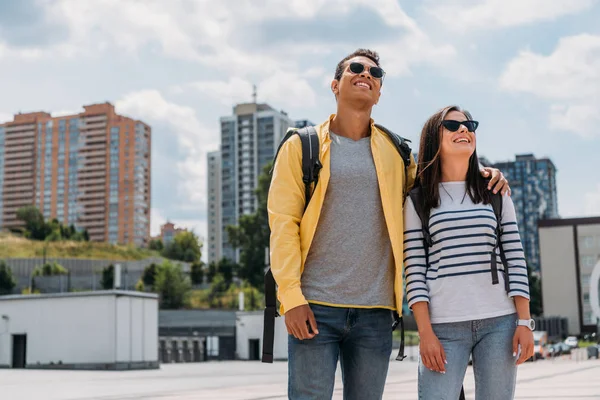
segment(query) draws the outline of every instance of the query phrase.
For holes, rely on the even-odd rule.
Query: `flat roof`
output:
[[[99,290],[97,291],[77,292],[55,293],[32,294],[22,295],[8,295],[0,296],[0,301],[19,300],[34,300],[41,299],[64,298],[73,298],[84,297],[99,296],[134,297],[141,298],[158,299],[158,295],[154,293],[147,293],[134,291],[116,290]]]
[[[585,217],[577,218],[555,219],[546,219],[538,221],[538,227],[559,227],[564,226],[585,225],[589,225],[600,224],[600,216],[596,217]]]

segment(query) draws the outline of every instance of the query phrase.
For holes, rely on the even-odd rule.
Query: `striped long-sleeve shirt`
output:
[[[504,268],[497,250],[497,263],[499,271],[499,284],[492,285],[491,256],[496,238],[495,230],[497,222],[491,205],[474,204],[466,193],[465,182],[445,182],[439,185],[440,206],[431,210],[429,228],[433,243],[429,250],[429,265],[426,264],[421,222],[409,197],[405,203],[404,259],[407,300],[410,307],[417,302],[429,302],[431,323],[457,322],[488,318],[515,313],[515,306],[512,297],[517,296],[530,297],[526,263],[518,230],[513,202],[509,196],[503,196],[502,219],[503,232],[501,239],[508,263],[509,291],[507,296],[504,281]]]

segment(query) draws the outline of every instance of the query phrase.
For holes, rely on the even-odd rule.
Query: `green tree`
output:
[[[201,262],[194,262],[191,266],[191,270],[190,277],[193,284],[198,285],[202,284],[204,280],[204,264]]]
[[[207,281],[208,283],[212,283],[215,276],[216,276],[218,268],[218,263],[217,263],[213,261],[208,266],[207,277]]]
[[[64,275],[68,274],[68,270],[59,264],[55,262],[48,262],[42,266],[36,267],[33,272],[33,276],[47,276]]]
[[[219,261],[217,267],[217,271],[223,278],[226,285],[229,286],[232,284],[234,273],[238,271],[240,268],[236,263],[228,259],[224,258]]]
[[[270,232],[268,221],[267,206],[268,193],[271,180],[271,176],[269,172],[272,164],[270,163],[264,167],[261,175],[259,176],[257,188],[255,192],[258,202],[258,206],[257,211],[253,214],[240,217],[238,226],[229,226],[226,228],[229,241],[232,246],[241,250],[240,259],[240,267],[238,276],[249,283],[252,287],[263,288],[264,273],[266,266],[265,261],[265,249],[269,246]]]
[[[45,223],[44,217],[37,207],[33,206],[25,206],[17,210],[17,218],[25,223],[25,236],[34,240],[45,240],[46,236],[51,232],[51,228]]]
[[[12,291],[16,285],[16,281],[15,280],[11,269],[4,261],[0,261],[0,295],[8,294],[12,293]]]
[[[143,283],[148,286],[153,287],[155,283],[156,277],[158,271],[158,267],[156,264],[152,263],[146,267],[143,272],[142,279]]]
[[[145,287],[144,283],[142,279],[139,279],[136,284],[135,286],[135,290],[140,292],[144,292],[145,291]]]
[[[88,231],[86,230],[88,229],[84,229],[82,235],[84,241],[88,241],[90,240]]]
[[[211,308],[224,308],[225,303],[229,304],[229,302],[225,301],[224,296],[228,289],[228,285],[226,284],[224,279],[221,274],[216,274],[213,279],[210,286],[208,294],[208,303]]]
[[[148,246],[150,250],[162,251],[164,249],[164,245],[161,239],[151,239]]]
[[[185,231],[177,234],[171,243],[166,246],[163,251],[163,256],[170,259],[188,262],[195,262],[200,260],[201,256],[202,243],[200,241],[197,235],[191,231]]]
[[[158,270],[155,283],[155,291],[160,295],[160,304],[162,309],[177,309],[185,307],[189,304],[189,297],[191,293],[191,283],[189,277],[186,276],[180,265],[174,265],[171,261],[166,261],[162,263]]]

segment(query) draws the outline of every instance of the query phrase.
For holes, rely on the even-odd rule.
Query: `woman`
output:
[[[509,195],[494,194],[487,189],[488,182],[480,176],[476,145],[476,131],[478,124],[468,112],[452,105],[434,114],[424,125],[421,136],[416,186],[405,205],[404,253],[407,299],[417,322],[420,338],[419,399],[458,399],[470,356],[473,361],[477,400],[513,400],[517,366],[533,355],[533,322],[530,316],[527,270],[517,226],[514,206]],[[494,195],[502,210],[499,230],[492,203]],[[423,230],[422,217],[426,225]]]

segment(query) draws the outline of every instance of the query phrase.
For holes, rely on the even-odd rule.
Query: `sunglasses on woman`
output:
[[[360,74],[361,73],[367,68],[371,76],[374,78],[383,80],[385,73],[382,68],[375,66],[370,66],[368,67],[358,62],[353,62],[349,64],[349,69],[352,73],[356,74]]]
[[[480,122],[471,120],[464,121],[448,120],[444,120],[443,119],[442,124],[445,128],[451,132],[455,132],[459,130],[461,125],[465,126],[469,132],[475,132]]]

